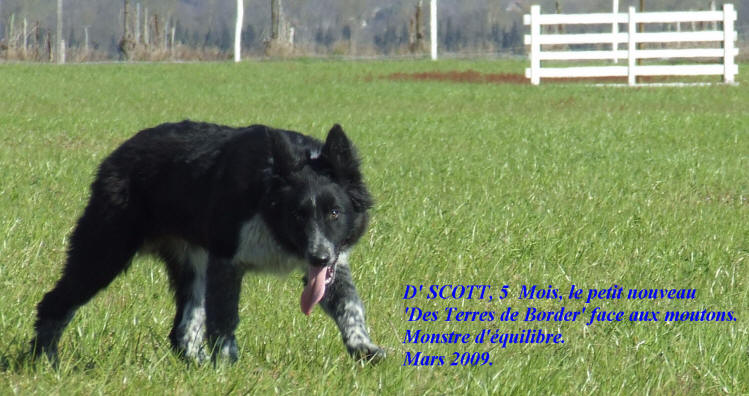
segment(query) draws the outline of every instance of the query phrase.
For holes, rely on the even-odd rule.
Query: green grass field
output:
[[[524,61],[438,61],[347,62],[302,60],[232,64],[0,65],[0,368],[0,394],[374,394],[749,394],[749,81],[743,68],[739,86],[672,88],[617,88],[570,84],[515,85],[401,81],[382,78],[394,72],[466,70],[523,73]],[[246,276],[240,307],[240,359],[234,366],[188,366],[171,353],[167,338],[174,310],[163,266],[148,257],[138,257],[129,271],[79,311],[62,338],[59,369],[22,358],[32,332],[35,305],[57,280],[64,261],[67,237],[85,204],[97,164],[120,143],[142,128],[186,118],[236,125],[263,123],[323,137],[333,123],[341,123],[360,150],[366,179],[377,202],[370,227],[351,260],[374,340],[389,351],[388,359],[376,366],[358,365],[347,356],[335,324],[317,308],[309,318],[299,313],[300,277]],[[588,313],[575,322],[523,323],[525,309],[557,310],[563,306],[568,310],[645,311],[734,311],[735,322],[598,322],[587,326]],[[432,333],[539,330],[563,334],[563,345],[403,344],[407,329]],[[406,285],[489,284],[495,298],[507,284],[510,296],[503,300],[403,300]],[[671,289],[697,289],[695,300],[567,300],[571,284],[578,288]],[[447,306],[469,311],[522,311],[518,322],[444,322]],[[518,300],[522,285],[559,288],[564,300]],[[449,366],[454,352],[488,352],[493,365]],[[406,352],[446,356],[446,366],[404,367]],[[405,309],[413,307],[439,312],[438,322],[409,322]]]

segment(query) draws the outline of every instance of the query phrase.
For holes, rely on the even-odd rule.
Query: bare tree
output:
[[[23,41],[22,47],[22,51],[24,59],[27,57],[28,35],[27,37],[28,26],[28,22],[26,17],[24,17],[23,22],[23,30],[22,43]]]
[[[136,14],[135,18],[134,35],[134,40],[137,46],[140,42],[140,25],[141,11],[141,7],[140,3],[136,3]]]
[[[148,12],[148,8],[146,6],[144,10],[143,27],[143,43],[147,48],[150,44],[149,31]]]
[[[161,36],[158,14],[154,13],[153,18],[153,30],[154,36],[153,42],[155,47],[158,47],[159,41],[159,39]]]
[[[124,0],[123,19],[123,35],[119,43],[118,48],[120,52],[123,59],[127,60],[131,60],[135,49],[136,44],[132,37],[132,33],[129,28],[130,17],[129,2],[128,0]]]
[[[415,7],[415,11],[409,22],[409,51],[412,53],[421,53],[424,49],[422,16],[423,0],[418,0],[418,1]]]
[[[35,50],[34,57],[36,61],[41,60],[42,55],[41,52],[40,53],[43,44],[42,40],[42,36],[40,26],[40,22],[36,21],[34,26],[35,38]]]
[[[286,38],[286,32],[281,33],[281,22],[283,19],[283,9],[281,0],[271,0],[271,38],[266,42],[265,53],[269,56],[286,56],[292,53],[293,49],[293,45],[287,41],[282,39],[282,35]]]
[[[53,51],[52,46],[53,48],[51,33],[48,29],[47,34],[46,42],[47,58],[49,62],[53,62]]]
[[[279,36],[279,20],[280,20],[279,16],[280,0],[271,0],[271,40],[278,40]]]

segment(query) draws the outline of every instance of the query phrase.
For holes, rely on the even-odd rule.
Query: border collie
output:
[[[174,349],[186,358],[202,361],[208,357],[236,362],[238,351],[234,333],[239,321],[238,308],[242,275],[248,271],[269,271],[287,273],[296,268],[306,272],[300,303],[302,312],[308,316],[317,303],[336,322],[347,350],[354,358],[368,360],[383,358],[385,352],[371,341],[365,323],[364,309],[353,283],[348,261],[350,250],[365,232],[372,199],[362,179],[356,150],[339,125],[332,126],[324,143],[299,133],[257,125],[241,128],[186,121],[144,129],[119,147],[100,165],[88,203],[71,236],[62,277],[38,305],[32,351],[34,357],[45,355],[55,363],[59,338],[76,311],[126,269],[137,251],[153,253],[164,260],[176,301],[176,313],[169,338]]]

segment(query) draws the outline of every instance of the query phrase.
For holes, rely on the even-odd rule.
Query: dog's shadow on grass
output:
[[[34,357],[29,348],[15,348],[5,352],[0,352],[0,373],[21,373],[42,368],[58,371],[61,370],[59,362],[49,360],[46,356],[38,357]],[[97,365],[95,361],[81,358],[70,361],[66,361],[63,366],[64,371],[84,372],[94,370]]]
[[[15,349],[16,350],[5,351],[0,354],[0,373],[19,373],[41,364],[49,366],[50,368],[55,366],[53,364],[45,359],[34,359],[30,351],[29,350]]]

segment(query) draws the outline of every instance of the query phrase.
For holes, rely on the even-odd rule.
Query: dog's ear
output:
[[[298,165],[291,151],[290,144],[287,137],[282,133],[269,131],[268,134],[269,143],[272,155],[273,169],[274,176],[284,179],[288,178]]]
[[[347,137],[339,124],[335,124],[328,133],[320,156],[332,169],[335,177],[342,181],[347,182],[351,181],[356,182],[361,178],[359,171],[359,161],[352,143]]]
[[[342,128],[339,124],[335,124],[328,133],[327,137],[321,151],[320,157],[332,170],[334,177],[345,186],[355,206],[357,211],[364,211],[372,206],[372,199],[362,180],[362,176],[359,169],[360,163],[356,150],[351,142],[345,134]]]

